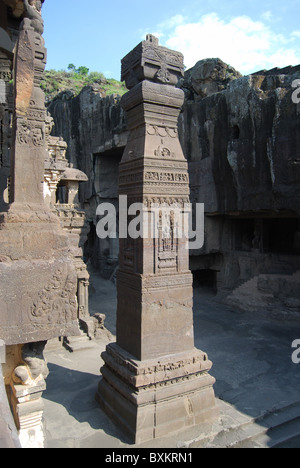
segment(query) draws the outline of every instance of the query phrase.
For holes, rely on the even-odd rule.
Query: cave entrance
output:
[[[119,171],[119,167],[124,151],[124,147],[112,149],[102,153],[93,154],[93,185],[95,202],[96,208],[102,203],[109,203],[114,205],[118,217],[119,207],[118,189]],[[91,228],[88,240],[85,247],[85,254],[88,258],[93,266],[97,269],[104,278],[108,279],[112,277],[118,265],[119,249],[119,242],[118,237],[115,239],[105,238],[107,239],[101,239],[97,236],[96,227],[100,218],[95,218],[91,224]]]
[[[272,253],[279,254],[288,254],[286,255],[300,254],[300,220],[297,218],[278,218],[276,219],[271,219],[265,220],[264,225],[264,242],[265,250]]]
[[[215,294],[217,293],[217,271],[209,269],[202,269],[204,270],[199,270],[193,271],[193,282],[194,288],[196,288],[208,293]]]

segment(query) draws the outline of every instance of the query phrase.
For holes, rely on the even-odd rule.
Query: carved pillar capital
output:
[[[183,55],[179,52],[168,49],[159,45],[159,40],[154,36],[149,34],[139,45],[123,58],[122,63],[121,80],[125,82],[128,89],[132,89],[137,84],[145,80],[151,81],[166,85],[176,85],[178,81],[183,75],[184,70],[183,59]]]

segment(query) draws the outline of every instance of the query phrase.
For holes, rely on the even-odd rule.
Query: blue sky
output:
[[[218,57],[245,74],[264,69],[300,64],[300,0],[281,1],[233,0],[200,0],[152,0],[146,2],[142,0],[105,0],[46,0],[43,7],[43,15],[45,22],[45,37],[48,54],[47,69],[66,69],[71,62],[77,66],[87,66],[90,70],[103,72],[106,76],[120,79],[120,60],[149,33],[157,35],[162,45],[184,53],[186,67],[190,68],[199,60],[210,57]]]

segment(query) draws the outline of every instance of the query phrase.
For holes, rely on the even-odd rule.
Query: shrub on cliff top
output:
[[[106,79],[103,73],[94,71],[90,72],[88,68],[84,66],[77,67],[73,64],[69,64],[68,71],[64,70],[49,70],[45,71],[44,76],[41,83],[41,87],[46,95],[46,100],[49,101],[53,99],[59,92],[70,90],[77,96],[85,86],[90,86],[97,85],[98,88],[102,95],[118,94],[122,96],[127,91],[124,84],[114,79]]]

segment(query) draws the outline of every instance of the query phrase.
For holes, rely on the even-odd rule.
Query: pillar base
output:
[[[216,420],[218,414],[213,387],[215,379],[207,373],[213,365],[208,359],[206,354],[196,349],[185,353],[167,356],[154,360],[138,361],[115,344],[110,344],[102,355],[105,365],[101,370],[102,376],[96,397],[103,411],[120,427],[131,442],[136,444],[163,437],[187,428]]]
[[[43,416],[44,406],[42,398],[42,394],[46,387],[44,379],[42,379],[38,382],[30,385],[20,385],[12,384],[12,402],[19,433],[19,438],[22,448],[44,448],[45,444],[45,436],[43,420]]]

